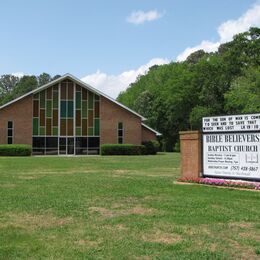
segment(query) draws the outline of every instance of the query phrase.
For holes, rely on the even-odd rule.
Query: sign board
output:
[[[260,113],[258,114],[234,115],[229,116],[209,117],[204,117],[202,122],[203,132],[224,132],[245,131],[260,131]]]
[[[209,117],[203,118],[203,174],[206,176],[225,177],[234,178],[255,179],[260,180],[260,114],[253,114],[249,115],[235,115],[231,116]],[[233,126],[233,130],[230,130],[229,126]]]

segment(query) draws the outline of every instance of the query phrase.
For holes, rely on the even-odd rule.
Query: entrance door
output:
[[[75,146],[74,137],[60,137],[59,140],[59,154],[62,155],[74,155]]]

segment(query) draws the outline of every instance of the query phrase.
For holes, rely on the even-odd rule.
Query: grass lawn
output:
[[[174,184],[175,179],[180,176],[179,154],[168,154],[154,156],[82,157],[34,157],[22,158],[0,157],[0,259],[149,259],[260,259],[260,192],[218,188],[195,185],[184,185]]]

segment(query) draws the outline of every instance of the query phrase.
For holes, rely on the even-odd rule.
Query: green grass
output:
[[[260,255],[260,192],[218,188],[195,185],[181,185],[173,183],[180,174],[179,163],[179,154],[168,154],[154,156],[76,157],[34,157],[22,158],[0,157],[0,259],[165,259],[257,259]]]

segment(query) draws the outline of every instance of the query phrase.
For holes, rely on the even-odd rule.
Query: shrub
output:
[[[157,153],[159,150],[160,145],[158,141],[154,140],[150,140],[152,141],[148,141],[141,143],[144,145],[145,149],[145,154],[149,155],[153,155],[157,154]]]
[[[16,144],[10,144],[6,145],[0,145],[0,156],[30,156],[31,154],[31,147],[30,145]]]
[[[123,144],[105,144],[101,145],[101,155],[141,155],[145,154],[145,147],[142,145]]]

